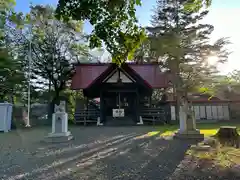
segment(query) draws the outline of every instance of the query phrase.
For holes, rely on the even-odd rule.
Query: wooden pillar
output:
[[[228,109],[228,116],[229,116],[228,120],[232,120],[233,118],[231,108],[231,102],[229,102],[227,103]]]
[[[152,96],[150,94],[149,101],[149,106],[151,109],[152,105]]]
[[[104,96],[103,98],[103,93],[101,90],[100,95],[100,122],[103,123],[105,117],[104,116],[104,109],[105,111],[104,104],[104,98],[103,100]]]
[[[136,93],[136,100],[135,105],[136,103],[135,110],[136,111],[135,116],[136,122],[139,122],[139,113],[140,115],[139,110],[140,102],[139,97],[140,99],[138,90],[137,88]]]
[[[87,96],[85,103],[84,112],[85,112],[84,115],[85,113],[84,118],[84,126],[86,126],[86,120],[88,117],[88,102],[89,100]]]

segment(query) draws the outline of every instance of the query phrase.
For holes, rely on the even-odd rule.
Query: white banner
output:
[[[124,117],[124,109],[113,109],[113,117]]]

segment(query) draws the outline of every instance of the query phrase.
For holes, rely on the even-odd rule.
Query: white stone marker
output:
[[[137,123],[137,125],[143,125],[143,123],[144,125],[143,120],[141,115],[139,119],[140,119],[140,122]]]
[[[201,132],[200,131],[196,129],[196,120],[194,115],[188,116],[186,113],[188,111],[190,111],[187,103],[185,104],[184,104],[182,108],[180,108],[179,114],[180,124],[180,128],[177,133],[176,133],[174,137],[176,138],[187,139],[203,139],[204,137],[204,135],[199,133]]]
[[[103,126],[103,123],[101,123],[100,118],[99,116],[97,119],[97,126]]]
[[[68,115],[65,110],[65,102],[63,101],[61,101],[59,106],[57,105],[55,105],[55,110],[54,108],[55,113],[53,113],[52,118],[52,132],[47,135],[46,141],[51,142],[62,142],[71,140],[73,137],[70,131],[68,131]]]

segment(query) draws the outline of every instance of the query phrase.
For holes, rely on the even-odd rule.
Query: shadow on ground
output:
[[[173,173],[184,157],[191,144],[196,144],[192,141],[166,140],[159,138],[159,133],[147,133],[151,131],[154,132],[152,127],[103,127],[99,128],[91,127],[86,128],[80,127],[71,129],[75,139],[69,143],[57,144],[52,144],[40,143],[39,137],[34,138],[34,131],[28,133],[27,135],[37,140],[28,141],[32,143],[28,143],[26,140],[24,146],[19,144],[19,148],[15,145],[12,149],[10,146],[7,153],[1,153],[1,157],[0,178],[12,180],[22,179],[47,180],[65,180],[69,179],[78,180],[115,180],[119,179],[124,180],[136,179],[161,180],[168,179]],[[20,136],[24,137],[24,133]]]
[[[209,180],[238,180],[240,179],[240,175],[239,170],[240,169],[239,165],[230,166],[228,167],[224,167],[220,165],[216,165],[212,160],[208,159],[204,159],[194,158],[190,156],[187,156],[182,162],[180,166],[179,166],[168,180]]]

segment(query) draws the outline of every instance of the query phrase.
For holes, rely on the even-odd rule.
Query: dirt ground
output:
[[[174,140],[170,138],[161,138],[158,133],[154,133],[158,127],[78,127],[69,127],[75,139],[67,143],[51,144],[42,142],[46,134],[50,132],[50,128],[43,128],[24,130],[13,131],[9,133],[0,133],[0,140],[1,144],[0,151],[0,179],[7,180],[21,180],[25,179],[38,180],[65,180],[70,179],[75,180],[128,180],[132,179],[147,180],[167,180],[188,179],[197,180],[205,173],[204,177],[211,177],[206,170],[207,165],[197,165],[195,159],[191,159],[186,153],[192,144],[197,144],[193,141]],[[217,171],[211,170],[212,175],[212,179],[219,179],[223,175]],[[234,180],[235,175],[233,171],[226,177],[230,180]],[[196,175],[193,177],[189,171]]]

